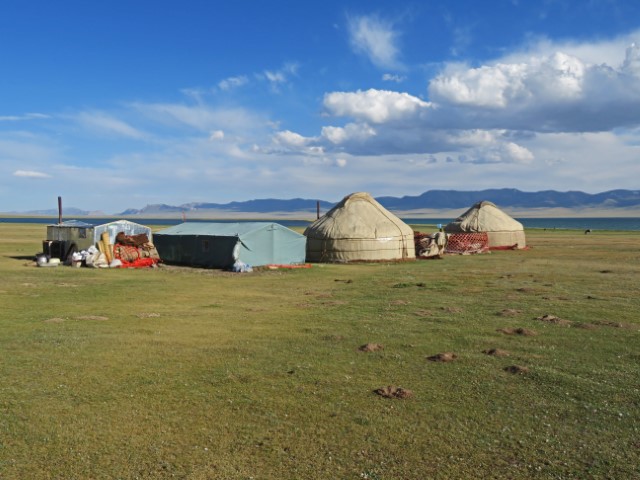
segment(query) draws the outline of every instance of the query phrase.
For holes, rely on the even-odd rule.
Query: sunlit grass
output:
[[[424,478],[639,478],[640,337],[640,234],[528,231],[531,249],[399,264],[315,265],[310,270],[266,271],[243,274],[197,269],[102,270],[34,267],[27,258],[41,249],[43,226],[0,225],[0,379],[0,478],[369,478],[373,479]],[[391,401],[373,394],[374,388],[393,384],[412,390],[412,398]],[[449,363],[430,362],[425,358],[438,352],[455,352],[459,358]],[[507,335],[497,330],[522,327],[536,332],[533,336]],[[357,347],[369,342],[384,344],[384,350],[363,354]],[[569,322],[564,325],[535,320],[549,313]],[[490,348],[505,349],[511,356],[498,358],[481,353]],[[529,368],[527,374],[513,375],[503,370],[512,364]]]

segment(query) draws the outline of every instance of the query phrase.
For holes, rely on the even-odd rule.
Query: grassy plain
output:
[[[531,249],[397,264],[314,265],[312,269],[238,274],[198,269],[103,270],[35,267],[28,258],[40,250],[45,231],[42,225],[0,224],[0,478],[134,479],[455,479],[640,478],[640,234],[634,232],[527,231]],[[414,396],[403,400],[382,398],[372,391],[388,384],[410,389]],[[455,362],[430,362],[427,356],[454,351]],[[383,350],[363,354],[357,347],[369,342],[385,345]],[[508,351],[510,356],[496,357],[482,352],[493,347]],[[536,335],[504,334],[499,329],[532,330]],[[515,365],[529,368],[527,373],[511,374],[504,368]],[[552,314],[567,322],[553,323],[535,319]]]

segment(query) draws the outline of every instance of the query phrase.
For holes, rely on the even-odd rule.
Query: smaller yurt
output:
[[[489,201],[480,201],[475,204],[455,220],[444,227],[444,231],[449,234],[470,233],[486,233],[488,238],[488,245],[489,249],[522,249],[526,247],[526,240],[523,225],[498,208],[495,204]]]
[[[328,212],[308,227],[303,234],[307,237],[306,259],[310,262],[337,262],[398,261],[415,259],[414,233],[412,228],[386,209],[367,193],[361,192],[348,195]]]

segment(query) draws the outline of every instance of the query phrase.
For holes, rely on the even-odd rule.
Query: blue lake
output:
[[[527,228],[548,229],[603,230],[640,231],[640,217],[627,218],[619,217],[595,217],[593,218],[515,218]],[[57,223],[57,217],[0,217],[0,223],[24,223],[49,225]],[[151,225],[170,226],[182,223],[180,218],[150,218],[124,217],[126,219],[145,225]],[[422,225],[445,225],[454,219],[450,218],[402,218],[407,224]],[[274,222],[289,227],[305,227],[312,222],[301,220],[281,220],[275,219]],[[82,222],[98,225],[114,220],[123,219],[122,217],[99,218],[101,219],[78,217]],[[220,220],[204,219],[188,219],[189,222],[217,222],[232,223],[246,221],[229,219]],[[69,221],[72,218],[64,218]]]

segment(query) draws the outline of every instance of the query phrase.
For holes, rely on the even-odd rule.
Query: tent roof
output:
[[[452,222],[445,226],[445,231],[487,232],[498,231],[516,231],[523,230],[523,225],[501,210],[493,203],[489,201],[479,201]]]
[[[197,235],[220,236],[242,236],[255,231],[266,229],[281,229],[289,231],[296,235],[303,236],[277,223],[269,222],[238,222],[234,223],[212,222],[186,222],[181,224],[158,231],[153,235]]]
[[[74,220],[68,220],[58,224],[52,224],[48,226],[51,226],[59,227],[80,228],[86,228],[93,227],[94,225],[77,220],[73,219]]]
[[[120,220],[116,220],[96,225],[96,227],[102,227],[110,225],[115,225],[134,226],[138,226],[148,228],[145,226],[128,220],[122,219]]]
[[[413,230],[400,219],[386,209],[366,192],[357,192],[346,196],[328,212],[305,230],[305,235],[309,237],[348,238],[368,238],[395,237],[408,235],[413,236]]]

